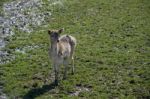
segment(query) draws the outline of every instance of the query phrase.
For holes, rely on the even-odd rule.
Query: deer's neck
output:
[[[59,42],[51,42],[51,49],[52,53],[57,53],[58,48],[57,47],[57,43]]]

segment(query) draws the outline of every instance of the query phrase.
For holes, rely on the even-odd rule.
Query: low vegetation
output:
[[[22,32],[18,30],[14,30],[17,32],[13,36],[8,38],[9,42],[5,48],[9,53],[15,57],[15,59],[7,64],[1,65],[2,68],[1,81],[3,81],[5,93],[12,99],[17,98],[30,99],[34,98],[39,99],[62,98],[67,99],[73,98],[78,99],[78,98],[97,99],[109,99],[107,98],[114,99],[118,98],[121,99],[146,99],[150,98],[150,37],[150,17],[150,0],[65,0],[65,2],[57,6],[47,6],[50,4],[45,4],[42,10],[48,10],[53,14],[47,20],[46,18],[46,23],[38,27],[34,27],[35,32],[28,33]],[[68,71],[68,76],[67,80],[62,80],[58,86],[53,85],[54,76],[52,72],[52,67],[48,55],[49,39],[47,31],[49,29],[57,29],[59,28],[64,28],[65,30],[62,34],[69,34],[77,38],[78,42],[75,55],[75,74],[71,76],[71,68],[69,73]],[[48,0],[43,0],[44,2],[48,2]],[[63,72],[63,69],[60,71]]]

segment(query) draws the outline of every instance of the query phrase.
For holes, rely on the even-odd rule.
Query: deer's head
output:
[[[48,30],[48,33],[52,42],[59,42],[59,39],[60,35],[64,30],[65,29],[60,29],[58,30]]]

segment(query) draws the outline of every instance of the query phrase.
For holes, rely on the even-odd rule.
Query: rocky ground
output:
[[[0,16],[0,48],[3,48],[7,42],[5,39],[5,38],[14,34],[14,29],[19,29],[17,30],[23,31],[27,33],[27,32],[29,33],[33,31],[33,27],[35,27],[41,25],[43,21],[44,23],[45,18],[50,16],[51,14],[51,13],[47,11],[41,12],[40,9],[41,9],[43,4],[42,0],[18,0],[20,1],[16,1],[5,3],[3,6],[3,14],[4,15]],[[7,56],[8,53],[6,52],[0,51],[0,57],[1,55],[0,62],[1,64],[4,63],[4,57]]]

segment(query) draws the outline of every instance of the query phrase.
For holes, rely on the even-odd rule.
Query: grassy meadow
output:
[[[4,83],[4,92],[12,99],[81,99],[142,99],[146,99],[150,98],[150,0],[65,0],[64,5],[56,6],[48,6],[48,4],[45,4],[43,9],[41,9],[41,13],[44,10],[48,10],[53,14],[46,21],[44,24],[39,27],[34,27],[35,32],[29,33],[22,32],[16,29],[16,34],[8,38],[9,42],[4,50],[6,50],[16,58],[8,64],[0,65],[2,69],[1,79]],[[55,87],[52,83],[55,77],[52,74],[52,66],[48,56],[49,41],[49,37],[47,31],[49,29],[58,29],[63,28],[66,30],[61,34],[69,34],[76,37],[78,43],[75,54],[75,74],[71,76],[71,68],[68,73],[68,78],[65,80],[61,80],[59,85]],[[77,92],[78,92],[79,88],[81,90],[78,95],[72,95]],[[61,71],[61,75],[63,72],[63,65]],[[47,0],[43,0],[44,2],[48,2]]]

